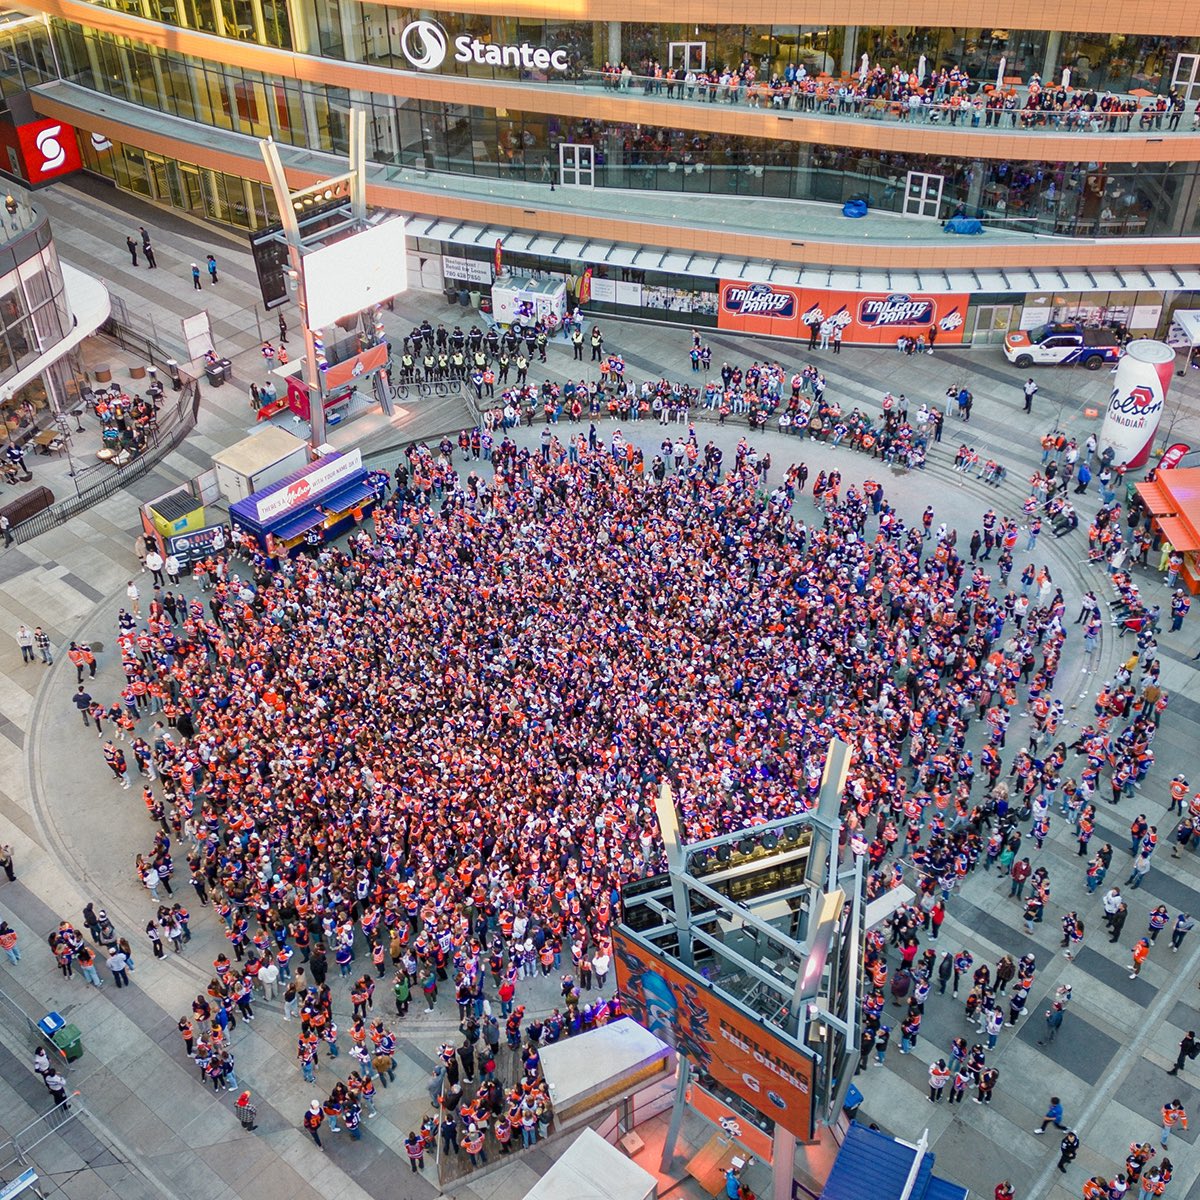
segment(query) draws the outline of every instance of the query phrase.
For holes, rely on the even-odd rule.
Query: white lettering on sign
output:
[[[526,42],[519,44],[494,44],[465,34],[454,40],[454,58],[458,63],[512,67],[527,70],[547,70],[568,71],[570,63],[567,52],[561,49],[551,50],[544,47],[535,47]],[[410,65],[419,70],[434,71],[441,67],[447,55],[447,36],[441,25],[427,18],[410,22],[402,31],[399,42],[402,52]]]
[[[489,285],[493,282],[493,265],[490,259],[486,261],[472,260],[446,254],[443,258],[443,271],[445,279]]]
[[[304,476],[284,486],[279,486],[256,502],[256,513],[259,521],[264,522],[305,503],[312,497],[360,471],[362,467],[361,449],[356,448],[343,455],[318,460],[318,464]]]

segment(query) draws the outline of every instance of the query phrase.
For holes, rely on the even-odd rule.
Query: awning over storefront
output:
[[[887,271],[854,271],[825,267],[803,267],[700,252],[695,253],[522,231],[506,231],[499,227],[417,216],[409,219],[408,236],[486,250],[491,256],[498,236],[504,250],[532,254],[569,263],[604,264],[614,267],[706,277],[850,291],[986,293],[1156,291],[1200,291],[1200,270],[1189,268],[1060,269]]]

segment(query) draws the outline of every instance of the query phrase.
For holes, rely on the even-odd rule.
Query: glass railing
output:
[[[520,83],[544,83],[550,86],[595,89],[671,105],[732,105],[769,114],[887,122],[999,132],[1058,133],[1195,133],[1200,125],[1200,117],[1180,107],[1158,110],[1159,97],[1089,92],[1048,87],[1033,94],[1028,86],[1007,81],[1000,85],[970,83],[953,94],[931,86],[903,87],[864,85],[857,78],[821,76],[789,84],[784,80],[743,82],[731,77],[696,76],[695,80],[641,75],[627,71],[582,69],[567,79],[534,74],[522,76]],[[1085,107],[1084,99],[1095,96],[1095,104]]]

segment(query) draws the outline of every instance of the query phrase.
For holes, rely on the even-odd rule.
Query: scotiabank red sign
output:
[[[16,128],[28,182],[37,184],[69,174],[81,168],[81,160],[75,128],[58,120],[46,119]]]
[[[968,296],[960,294],[919,294],[895,292],[850,292],[723,280],[720,285],[718,328],[776,336],[809,338],[811,326],[841,329],[842,340],[848,344],[894,344],[899,337],[929,336],[933,327],[937,343],[954,344],[962,342]]]

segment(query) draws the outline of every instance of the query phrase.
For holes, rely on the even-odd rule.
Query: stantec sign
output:
[[[550,70],[565,71],[570,67],[566,50],[532,46],[528,41],[520,44],[495,44],[464,34],[454,39],[454,61],[465,64],[505,66],[529,70]],[[447,58],[449,43],[444,27],[429,19],[419,19],[409,23],[400,36],[400,46],[405,58],[416,70],[437,71]]]

